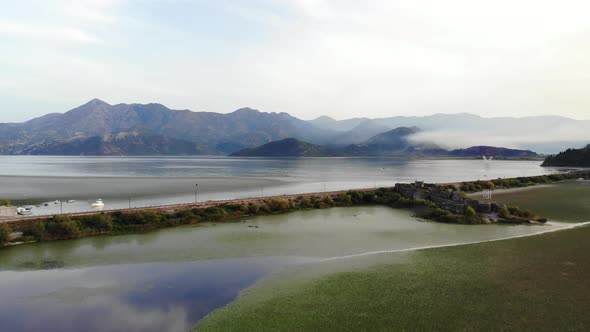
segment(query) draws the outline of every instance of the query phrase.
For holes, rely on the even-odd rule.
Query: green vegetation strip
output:
[[[28,242],[61,240],[108,234],[115,234],[145,232],[163,228],[202,222],[231,220],[258,215],[289,212],[300,210],[359,205],[382,205],[397,208],[410,208],[414,210],[417,217],[448,223],[479,224],[487,222],[472,208],[467,206],[463,214],[453,213],[442,208],[441,205],[429,200],[404,198],[393,188],[380,188],[373,190],[341,192],[291,198],[270,198],[246,203],[224,204],[203,208],[187,208],[172,210],[155,209],[120,211],[87,215],[59,215],[49,218],[31,219],[0,223],[0,246]],[[474,192],[485,189],[523,187],[543,183],[551,183],[588,176],[588,172],[571,172],[567,173],[511,179],[499,179],[488,181],[463,182],[457,185],[437,185],[437,189],[448,191]],[[545,220],[529,210],[522,210],[514,205],[501,208],[499,213],[500,221],[515,223],[527,222],[532,219],[544,222]],[[10,235],[15,231],[23,234],[15,238]],[[3,202],[8,205],[9,201]]]
[[[256,286],[256,291],[247,291],[235,302],[210,314],[196,326],[198,331],[316,331],[321,330],[362,331],[433,330],[490,331],[494,330],[523,331],[581,331],[590,328],[590,315],[586,314],[590,303],[590,288],[588,284],[590,265],[587,254],[590,250],[590,226],[575,229],[504,241],[418,251],[412,254],[408,262],[383,264],[351,272],[340,272],[304,281],[286,281],[281,285],[274,284],[272,291],[265,291],[265,286],[274,282],[267,280]]]
[[[576,180],[580,178],[584,178],[586,179],[590,178],[590,171],[573,171],[569,172],[559,173],[554,174],[528,177],[506,178],[502,179],[502,178],[486,181],[482,181],[462,182],[460,185],[460,190],[467,193],[478,192],[487,189],[501,189],[520,188],[544,184],[549,184],[569,180]]]
[[[25,242],[61,240],[107,234],[116,234],[145,232],[168,227],[204,222],[234,220],[247,217],[289,212],[310,209],[318,209],[343,206],[376,205],[384,205],[403,208],[423,208],[431,206],[436,209],[436,204],[428,201],[407,199],[402,197],[391,188],[381,188],[370,192],[350,191],[345,193],[327,194],[320,196],[301,196],[294,198],[272,198],[241,204],[224,204],[203,208],[186,208],[175,211],[159,210],[135,210],[77,216],[57,215],[49,218],[31,219],[4,223],[0,223],[0,245],[9,245],[15,242]],[[4,234],[9,234],[13,231],[22,231],[22,236],[11,240]],[[469,221],[466,216],[459,215],[457,222]]]

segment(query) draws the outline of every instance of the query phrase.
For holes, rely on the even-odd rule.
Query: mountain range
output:
[[[154,154],[226,154],[248,147],[256,146],[287,137],[293,137],[322,142],[335,133],[328,130],[320,129],[305,121],[293,117],[285,113],[265,113],[246,108],[227,114],[207,112],[194,112],[187,110],[171,110],[160,104],[125,104],[111,105],[97,98],[63,114],[50,114],[22,123],[10,123],[0,124],[0,154],[50,154],[63,153],[76,155],[83,154],[135,154],[147,152]],[[117,145],[118,149],[84,149],[88,144]],[[153,143],[153,149],[137,149],[137,140]],[[178,143],[185,144],[187,148],[177,149],[164,146]],[[134,137],[135,144],[129,140],[113,139],[119,137]],[[193,147],[188,147],[189,142]]]
[[[475,129],[503,124],[502,128],[511,127],[515,121],[524,126],[522,119],[502,118],[485,119],[471,114],[440,114],[423,117],[397,117],[378,119],[359,118],[338,121],[324,116],[310,121],[301,120],[286,113],[267,113],[244,107],[228,114],[182,110],[172,110],[160,104],[121,104],[111,105],[98,99],[94,99],[65,113],[52,113],[21,123],[0,123],[0,154],[73,155],[102,155],[215,154],[224,155],[288,138],[323,147],[347,155],[411,154],[434,155],[450,150],[442,140],[436,137],[424,138],[420,136],[463,127]],[[582,122],[556,116],[552,123],[565,123],[577,125]],[[547,121],[546,116],[525,120],[534,125]],[[562,142],[554,147],[561,148]]]

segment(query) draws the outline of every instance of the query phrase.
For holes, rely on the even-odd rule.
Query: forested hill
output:
[[[590,143],[586,147],[579,149],[568,149],[555,155],[549,156],[543,162],[542,166],[551,166],[574,167],[590,167]]]

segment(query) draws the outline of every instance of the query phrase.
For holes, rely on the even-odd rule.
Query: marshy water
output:
[[[46,206],[41,203],[31,211],[36,215],[87,211],[92,209],[90,204],[100,197],[105,201],[105,209],[110,209],[184,203],[202,201],[341,190],[393,185],[397,182],[412,182],[416,180],[431,182],[446,182],[549,174],[555,170],[541,167],[539,161],[505,161],[379,158],[267,158],[199,157],[88,157],[0,156],[0,197],[26,201],[49,202]],[[53,204],[54,200],[61,200],[64,204]]]
[[[318,263],[343,256],[382,251],[480,241],[530,234],[563,227],[559,224],[541,226],[453,225],[421,221],[412,217],[409,211],[378,207],[352,207],[304,211],[288,214],[256,217],[228,223],[211,223],[173,228],[142,234],[107,236],[18,246],[0,249],[0,320],[3,330],[20,331],[80,331],[186,331],[206,314],[232,301],[240,291],[264,277],[285,267],[305,263]]]
[[[232,301],[240,291],[264,277],[287,268],[307,264],[326,266],[326,260],[372,253],[361,260],[369,264],[380,255],[374,253],[497,239],[530,234],[563,227],[559,224],[540,226],[461,226],[419,221],[408,211],[379,207],[352,207],[297,212],[289,214],[257,217],[228,223],[209,223],[161,230],[151,233],[98,237],[9,247],[0,250],[0,326],[6,331],[186,331],[209,312]],[[0,156],[0,197],[21,200],[76,200],[72,203],[39,205],[33,209],[34,214],[54,214],[89,210],[89,202],[102,197],[107,209],[213,200],[362,188],[414,181],[443,182],[547,174],[555,170],[539,167],[540,161],[428,160],[409,160],[393,158],[296,158],[162,157],[56,157]]]

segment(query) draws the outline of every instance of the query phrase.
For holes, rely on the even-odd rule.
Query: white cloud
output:
[[[11,37],[39,39],[46,41],[51,41],[85,43],[97,43],[101,41],[100,39],[84,31],[74,27],[63,26],[47,24],[24,23],[2,20],[4,21],[0,21],[0,35],[10,36]]]
[[[112,22],[116,19],[111,11],[123,2],[122,0],[62,0],[61,8],[64,14],[69,17],[79,20],[102,24]]]
[[[35,51],[38,62],[46,64],[45,53],[58,53],[97,64],[101,69],[84,71],[85,84],[70,80],[71,73],[54,73],[55,69],[43,69],[34,76],[51,76],[51,83],[64,85],[56,97],[65,100],[74,96],[91,96],[119,102],[159,101],[172,107],[225,112],[244,106],[251,106],[266,111],[286,111],[303,118],[313,118],[321,114],[339,118],[468,112],[488,116],[555,114],[590,119],[590,96],[584,89],[590,82],[590,49],[588,43],[590,3],[581,0],[564,2],[523,0],[489,2],[461,0],[436,1],[348,0],[276,0],[200,2],[183,1],[59,0],[51,4],[55,18],[32,25],[26,20],[1,20],[0,31],[39,39],[67,41],[96,47],[92,52],[73,54],[68,45],[48,45]],[[216,12],[215,20],[224,20],[213,29],[205,20],[191,19],[199,13],[226,9],[225,16]],[[39,94],[44,92],[24,86],[21,94]],[[237,36],[247,36],[247,44]],[[38,84],[49,85],[49,80]]]
[[[590,140],[590,136],[588,133],[589,120],[585,123],[563,124],[557,124],[551,125],[551,120],[547,120],[547,124],[543,126],[536,126],[536,128],[524,128],[506,123],[506,127],[497,127],[486,130],[473,130],[469,128],[462,129],[425,131],[414,135],[410,138],[413,142],[424,143],[434,142],[440,146],[450,149],[466,148],[470,146],[479,145],[483,145],[522,149],[530,149],[540,153],[556,153],[568,147],[572,147],[577,145],[582,146],[586,145]]]

